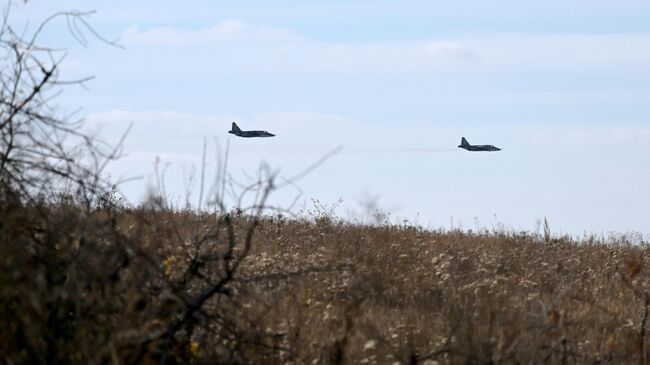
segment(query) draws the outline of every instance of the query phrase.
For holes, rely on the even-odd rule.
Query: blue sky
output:
[[[307,208],[311,197],[330,205],[343,198],[337,212],[343,217],[364,217],[363,203],[370,195],[396,219],[405,218],[425,226],[485,227],[501,224],[518,229],[535,230],[537,220],[547,217],[555,231],[575,234],[638,231],[650,234],[650,153],[650,3],[638,1],[310,1],[190,1],[67,1],[36,1],[13,7],[16,23],[35,22],[60,9],[98,10],[89,20],[106,38],[120,38],[121,50],[92,40],[85,48],[74,41],[63,22],[52,24],[42,41],[69,49],[63,73],[69,77],[96,75],[88,89],[70,88],[55,101],[63,111],[82,107],[88,127],[113,140],[133,121],[134,127],[125,145],[127,157],[112,166],[112,175],[145,175],[144,179],[121,187],[128,198],[136,203],[142,196],[156,157],[170,164],[167,175],[168,192],[183,197],[183,177],[200,159],[203,137],[226,145],[230,123],[236,119],[243,128],[262,128],[279,134],[272,140],[231,139],[231,172],[240,177],[264,161],[290,177],[338,145],[342,151],[299,183]],[[472,154],[456,148],[462,135],[473,143],[491,143],[504,148],[499,154]],[[277,203],[290,200],[295,190],[276,194]]]

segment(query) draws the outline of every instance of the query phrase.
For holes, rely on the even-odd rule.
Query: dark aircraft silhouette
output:
[[[495,151],[501,151],[501,149],[496,147],[492,145],[472,145],[468,143],[466,139],[462,137],[461,143],[462,144],[457,147],[464,149],[468,151],[486,151],[490,152]]]
[[[275,135],[263,130],[257,130],[245,131],[241,130],[233,121],[231,130],[227,133],[230,133],[240,137],[250,138],[255,137],[271,137],[275,136]]]

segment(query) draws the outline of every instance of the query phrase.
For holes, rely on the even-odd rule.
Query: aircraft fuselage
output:
[[[265,131],[231,131],[227,132],[230,133],[240,137],[248,138],[259,137],[274,137],[275,135]]]
[[[501,149],[492,145],[476,145],[464,146],[460,145],[457,147],[465,149],[469,151],[486,151],[490,152],[497,151],[501,151]]]
[[[501,149],[492,145],[472,145],[468,143],[466,139],[462,136],[461,143],[458,147],[466,150],[475,152],[478,151],[485,151],[490,152],[497,151],[501,151]]]

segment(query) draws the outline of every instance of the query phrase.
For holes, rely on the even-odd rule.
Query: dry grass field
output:
[[[239,213],[215,215],[147,208],[104,208],[88,212],[66,201],[53,204],[4,206],[0,231],[0,315],[4,327],[0,333],[0,362],[8,364],[68,363],[319,364],[357,363],[369,364],[647,364],[650,346],[647,331],[650,285],[649,246],[618,242],[583,241],[513,232],[428,231],[421,228],[386,224],[371,226],[339,222],[326,215],[290,219],[280,216],[249,216]]]

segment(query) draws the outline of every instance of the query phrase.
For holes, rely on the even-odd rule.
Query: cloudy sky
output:
[[[88,127],[112,141],[133,122],[133,127],[125,145],[126,157],[111,167],[112,176],[145,176],[121,187],[132,203],[142,198],[156,158],[170,164],[166,174],[167,192],[182,201],[192,167],[200,165],[203,139],[210,141],[210,162],[216,161],[216,143],[230,146],[229,168],[232,174],[243,179],[263,161],[281,170],[282,176],[291,177],[339,145],[342,150],[297,184],[309,209],[312,197],[328,207],[343,199],[336,212],[343,217],[363,217],[365,206],[371,200],[397,220],[406,219],[427,227],[509,227],[534,231],[537,220],[547,217],[554,231],[575,234],[637,231],[650,234],[650,21],[650,2],[584,0],[398,1],[211,1],[37,0],[12,8],[16,25],[34,24],[58,10],[98,10],[88,21],[106,38],[119,39],[123,49],[102,44],[86,33],[88,44],[84,47],[71,35],[65,21],[54,22],[42,38],[43,43],[69,49],[64,66],[65,77],[96,75],[87,88],[69,87],[55,102],[62,111],[82,108]],[[236,139],[226,133],[235,119],[243,129],[266,129],[277,134],[276,138],[260,140]],[[490,143],[504,148],[500,153],[470,153],[456,148],[462,135],[472,143]],[[278,202],[291,200],[296,188],[275,195]]]

